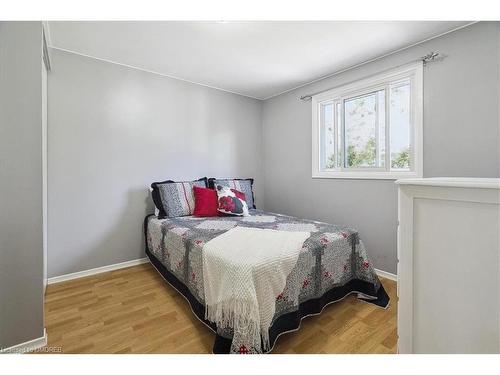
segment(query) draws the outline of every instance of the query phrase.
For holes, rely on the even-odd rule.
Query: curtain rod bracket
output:
[[[427,63],[437,61],[441,61],[446,56],[444,56],[438,52],[432,51],[426,55],[421,57],[421,59],[424,65],[424,67]]]

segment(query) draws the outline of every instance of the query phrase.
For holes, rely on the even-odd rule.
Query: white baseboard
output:
[[[386,278],[390,280],[398,282],[397,281],[397,275],[381,270],[377,269],[375,269],[375,271],[378,276]]]
[[[129,261],[86,270],[64,275],[52,277],[48,279],[48,284],[53,284],[61,282],[102,273],[129,267],[147,263],[149,262],[149,259],[145,257]],[[397,275],[381,270],[375,268],[375,271],[378,276],[386,278],[390,280],[397,281]]]
[[[44,327],[44,336],[25,342],[16,345],[5,349],[0,349],[0,353],[9,354],[21,354],[29,352],[38,349],[47,345],[47,333]]]
[[[105,266],[86,270],[64,275],[52,277],[48,279],[48,284],[52,284],[84,277],[111,271],[129,267],[138,265],[149,262],[149,258],[141,258],[133,260],[115,264]]]

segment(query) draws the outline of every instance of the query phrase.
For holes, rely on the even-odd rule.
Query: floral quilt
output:
[[[274,321],[282,315],[297,310],[301,302],[320,297],[333,288],[342,286],[354,279],[361,280],[373,285],[376,292],[380,287],[380,282],[367,256],[365,249],[357,231],[353,229],[330,224],[251,209],[250,216],[242,217],[231,216],[200,218],[192,216],[162,219],[152,216],[148,218],[146,234],[147,245],[151,254],[159,260],[165,268],[190,290],[191,294],[204,305],[202,250],[205,243],[236,226],[274,229],[284,231],[304,231],[311,232],[310,237],[305,241],[295,266],[288,276],[284,290],[276,296]],[[245,336],[245,332],[235,332],[230,328],[218,329],[216,334],[232,340],[231,353],[252,353],[258,351],[249,344],[250,340]]]

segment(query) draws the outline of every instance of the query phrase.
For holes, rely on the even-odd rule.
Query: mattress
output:
[[[248,217],[236,217],[232,216],[201,218],[191,216],[161,219],[153,215],[146,217],[144,224],[146,243],[146,252],[152,263],[161,275],[188,300],[195,315],[217,334],[214,346],[214,353],[252,353],[253,349],[244,334],[233,332],[230,327],[222,329],[204,319],[204,300],[202,254],[203,244],[237,226],[243,227],[266,228],[284,231],[306,231],[311,233],[310,237],[305,241],[295,266],[288,276],[284,290],[276,296],[275,314],[269,332],[271,348],[279,335],[298,328],[303,317],[319,313],[325,305],[339,300],[352,293],[357,293],[360,298],[384,308],[388,305],[389,299],[374,270],[357,231],[350,228],[253,209]],[[297,287],[299,290],[298,299],[289,296],[297,296]]]

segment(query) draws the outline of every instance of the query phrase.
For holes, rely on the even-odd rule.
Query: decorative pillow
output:
[[[249,216],[248,206],[245,200],[240,198],[245,196],[240,192],[230,188],[226,186],[219,185],[215,185],[218,199],[218,211],[226,214],[240,216]]]
[[[250,208],[256,208],[254,199],[253,188],[253,184],[254,180],[252,178],[244,179],[221,179],[209,178],[208,183],[210,188],[215,189],[215,185],[227,186],[234,189],[244,193],[245,194],[247,206]]]
[[[208,217],[219,216],[218,205],[218,198],[217,193],[214,189],[202,188],[197,186],[193,186],[193,189],[195,204],[193,215],[200,217]]]
[[[207,178],[205,177],[195,181],[191,181],[175,182],[171,180],[160,182],[154,182],[151,186],[152,190],[152,197],[155,204],[159,211],[158,218],[162,219],[168,217],[188,216],[193,214],[195,203],[194,201],[193,186],[207,188]]]
[[[246,202],[246,197],[244,193],[239,191],[235,189],[230,189],[236,196],[238,198]]]

